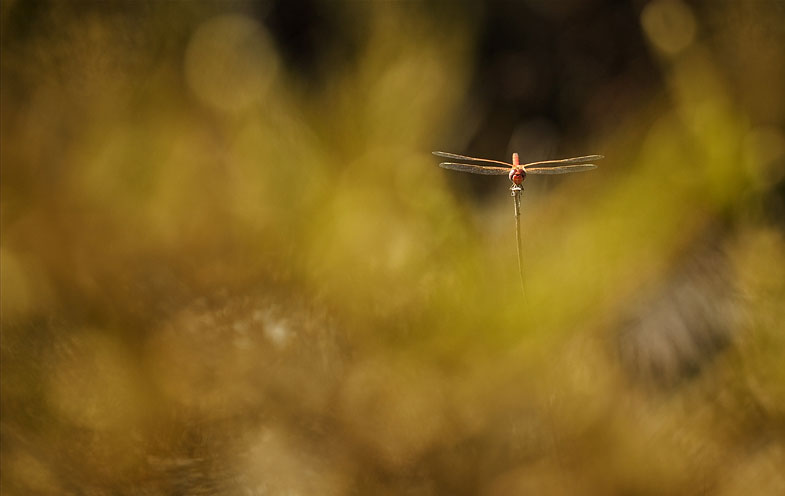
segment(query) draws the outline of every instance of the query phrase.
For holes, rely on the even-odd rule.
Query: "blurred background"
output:
[[[785,3],[778,1],[581,1],[459,2],[283,0],[201,2],[8,0],[2,3],[1,454],[2,494],[467,494],[785,494],[785,410]],[[519,289],[512,200],[507,179],[443,171],[432,149],[505,160],[516,150],[524,161],[590,154],[607,156],[595,172],[562,176],[532,176],[526,181],[522,215],[525,297]]]

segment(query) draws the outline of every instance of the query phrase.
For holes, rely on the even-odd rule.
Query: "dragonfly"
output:
[[[602,159],[604,155],[589,155],[562,159],[548,160],[520,164],[518,153],[512,153],[512,163],[488,159],[472,157],[434,150],[433,155],[457,161],[441,162],[438,166],[447,169],[484,175],[507,175],[512,183],[510,190],[514,201],[516,228],[518,263],[519,272],[522,291],[525,295],[523,276],[523,263],[521,245],[520,213],[521,207],[522,185],[528,174],[561,174],[591,170],[598,167],[592,162]]]

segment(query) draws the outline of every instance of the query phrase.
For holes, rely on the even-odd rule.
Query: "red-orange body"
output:
[[[516,186],[520,186],[525,179],[526,175],[524,168],[520,166],[518,153],[512,153],[512,164],[513,166],[509,173],[509,178]]]

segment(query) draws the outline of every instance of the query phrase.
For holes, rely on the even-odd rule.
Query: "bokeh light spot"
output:
[[[696,23],[692,12],[689,7],[680,1],[668,0],[658,0],[647,5],[641,15],[641,22],[646,35],[657,49],[669,55],[675,55],[689,46],[694,40],[696,33]]]
[[[267,35],[263,28],[256,22],[246,17],[235,15],[225,15],[207,21],[198,28],[190,41],[185,58],[185,72],[186,80],[196,96],[206,105],[225,111],[243,111],[264,96],[277,74],[278,62]]]

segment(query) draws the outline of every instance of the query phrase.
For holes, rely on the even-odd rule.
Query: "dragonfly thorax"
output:
[[[526,177],[526,173],[523,168],[512,168],[509,173],[509,178],[516,186],[520,186]]]

